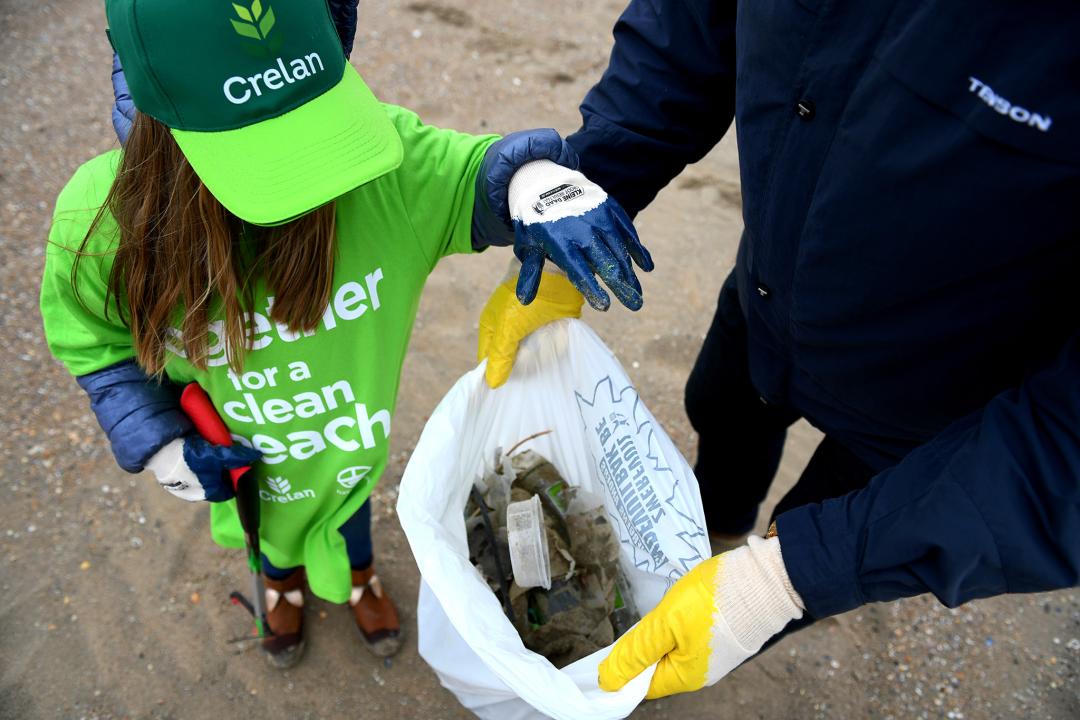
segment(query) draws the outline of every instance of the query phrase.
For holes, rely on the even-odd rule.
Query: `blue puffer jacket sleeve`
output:
[[[111,78],[114,92],[114,106],[112,112],[112,119],[114,130],[121,145],[125,144],[135,118],[136,109],[130,94],[127,82],[118,55],[114,52]]]
[[[1019,387],[996,396],[983,409],[959,421],[877,477],[865,489],[823,503],[797,508],[778,516],[777,523],[785,563],[794,588],[800,593],[810,614],[819,618],[848,610],[869,601],[885,601],[930,592],[950,608],[976,598],[1006,593],[1033,592],[1080,585],[1080,338],[1074,336],[1054,364],[1032,375]]]
[[[120,467],[129,472],[136,473],[142,471],[147,460],[166,444],[193,431],[191,422],[179,407],[179,390],[166,380],[159,382],[150,378],[132,359],[77,378],[80,385],[89,396],[92,409],[110,441],[113,453]]]
[[[701,159],[725,134],[734,114],[735,62],[735,3],[712,0],[632,0],[614,27],[615,43],[607,69],[598,84],[591,89],[581,105],[583,128],[566,139],[580,155],[582,172],[616,198],[627,212],[634,216],[688,164]]]

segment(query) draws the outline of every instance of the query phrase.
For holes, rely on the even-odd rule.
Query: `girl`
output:
[[[290,667],[302,654],[304,588],[332,602],[348,603],[366,646],[379,657],[396,653],[401,641],[398,613],[373,569],[368,498],[385,466],[400,370],[424,281],[441,256],[512,243],[531,269],[517,293],[540,302],[516,311],[528,328],[551,316],[550,303],[582,288],[597,305],[607,301],[592,275],[593,266],[624,302],[640,306],[640,289],[627,258],[647,258],[620,207],[574,170],[576,157],[553,131],[529,131],[504,138],[474,137],[422,125],[412,112],[378,103],[346,58],[324,0],[255,1],[243,5],[212,0],[106,0],[110,39],[122,63],[137,112],[123,150],[101,155],[82,166],[57,198],[40,301],[50,348],[84,387],[121,467],[132,472],[150,469],[164,489],[188,501],[211,501],[212,534],[224,546],[243,546],[227,469],[255,463],[261,506],[261,540],[270,630],[262,646],[274,666]],[[200,439],[177,406],[177,388],[192,381],[204,387],[238,443],[228,449]],[[545,193],[569,183],[580,191],[542,219]],[[570,278],[540,273],[545,256],[572,270]]]

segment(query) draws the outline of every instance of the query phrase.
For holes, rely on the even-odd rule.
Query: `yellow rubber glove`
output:
[[[547,323],[564,318],[580,318],[584,298],[565,276],[555,273],[543,272],[535,299],[528,305],[521,305],[516,296],[516,276],[505,281],[494,290],[480,316],[479,329],[478,361],[488,358],[485,377],[490,388],[497,388],[509,378],[519,343],[530,334]]]
[[[615,691],[653,664],[658,663],[646,697],[652,699],[695,690],[713,684],[759,650],[764,643],[790,621],[802,616],[802,601],[790,585],[780,552],[779,540],[775,537],[765,540],[753,535],[747,545],[702,562],[673,585],[659,604],[617,642],[609,655],[599,666],[599,686],[606,691]]]

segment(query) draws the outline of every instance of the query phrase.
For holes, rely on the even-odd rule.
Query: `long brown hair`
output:
[[[79,262],[92,235],[100,228],[105,212],[111,213],[121,234],[108,282],[105,313],[116,312],[131,332],[137,361],[152,376],[164,371],[170,330],[179,321],[185,355],[196,368],[207,368],[209,317],[219,301],[223,311],[223,334],[229,366],[238,372],[255,338],[246,314],[254,310],[254,285],[261,276],[275,297],[269,317],[294,332],[315,329],[329,301],[335,256],[335,206],[332,202],[285,224],[268,228],[248,225],[225,209],[200,181],[165,125],[139,112],[124,146],[116,179],[82,243],[72,271],[72,283],[77,294]]]

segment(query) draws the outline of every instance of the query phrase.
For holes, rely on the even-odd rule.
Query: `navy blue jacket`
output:
[[[634,213],[644,207],[671,178],[709,151],[735,119],[738,134],[745,228],[735,269],[748,328],[751,378],[766,401],[788,405],[871,464],[879,473],[865,490],[780,515],[778,526],[786,566],[811,615],[822,617],[867,603],[931,592],[950,607],[976,597],[1074,586],[1080,582],[1080,102],[1080,7],[1070,1],[1021,3],[998,0],[910,0],[875,3],[832,3],[821,0],[756,0],[737,3],[702,0],[634,0],[618,22],[610,67],[582,103],[583,128],[568,139],[580,155],[582,171]]]
[[[78,383],[88,395],[91,407],[108,438],[115,458],[120,467],[131,473],[141,472],[149,459],[172,440],[191,434],[195,428],[179,406],[180,388],[166,379],[156,380],[147,376],[134,360],[127,360],[77,378]]]

